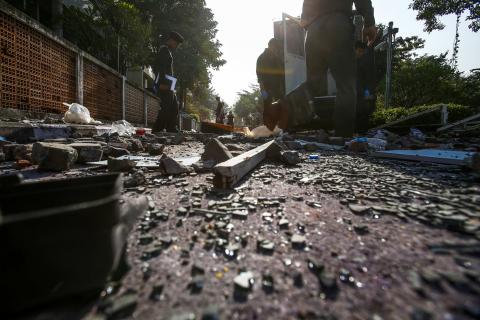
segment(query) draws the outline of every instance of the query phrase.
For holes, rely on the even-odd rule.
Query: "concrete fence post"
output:
[[[143,91],[144,109],[144,123],[145,127],[148,127],[148,99],[147,94],[145,90],[146,89],[141,90]]]
[[[76,91],[77,98],[77,102],[82,105],[84,104],[84,70],[83,53],[82,51],[78,51],[77,55],[76,72],[76,79],[77,93]]]
[[[125,120],[126,120],[126,84],[126,77],[124,76],[122,76],[122,119]]]

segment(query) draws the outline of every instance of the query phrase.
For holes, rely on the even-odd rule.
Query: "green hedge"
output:
[[[395,108],[387,109],[382,108],[377,110],[371,117],[370,124],[372,128],[377,127],[390,122],[395,121],[413,114],[428,110],[437,105],[433,105],[431,106],[418,106],[411,108],[403,108],[399,107]],[[453,104],[448,104],[448,114],[449,112],[448,122],[450,123],[458,121],[480,112],[477,108]],[[439,110],[414,119],[403,122],[399,126],[418,125],[424,125],[439,124],[441,119]]]

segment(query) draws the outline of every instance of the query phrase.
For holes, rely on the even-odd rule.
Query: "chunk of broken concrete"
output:
[[[108,170],[111,172],[128,172],[132,171],[135,167],[136,165],[135,161],[130,160],[126,159],[121,159],[109,158],[108,161]]]
[[[167,156],[165,156],[160,159],[161,167],[165,173],[174,175],[187,173],[191,172],[191,169],[186,166]]]
[[[38,164],[40,170],[55,171],[65,171],[70,169],[77,160],[78,154],[76,150],[70,146],[59,144],[38,142],[33,145],[32,156],[34,163]]]
[[[115,147],[113,146],[109,146],[106,151],[105,154],[109,156],[110,157],[116,158],[128,155],[130,155],[130,153],[127,149]]]
[[[211,160],[216,162],[214,163],[221,163],[233,158],[233,156],[226,146],[221,143],[218,139],[214,138],[209,141],[205,146],[205,150],[201,158],[202,160],[206,161]]]
[[[242,273],[235,277],[234,282],[236,288],[247,291],[251,290],[253,286],[254,282],[254,277],[253,273],[249,272],[242,272]]]
[[[143,152],[144,150],[144,149],[143,145],[141,141],[137,139],[129,139],[127,140],[129,144],[129,149],[134,152]]]
[[[202,160],[192,165],[193,169],[196,171],[194,172],[200,173],[211,172],[215,166],[216,164],[216,162],[212,160],[202,161]]]
[[[76,150],[77,150],[78,156],[77,162],[80,163],[96,162],[101,161],[103,154],[102,146],[100,144],[92,143],[74,143],[70,145],[70,146]]]
[[[267,150],[266,156],[267,158],[268,159],[276,161],[281,161],[282,159],[281,153],[282,151],[286,151],[288,148],[282,143],[278,141],[274,141],[269,147]]]
[[[296,151],[281,151],[281,159],[285,164],[293,166],[296,165],[301,162],[301,159],[299,153]]]
[[[158,156],[162,155],[165,149],[165,145],[160,144],[156,143],[152,144],[150,144],[147,146],[149,154],[152,156]]]

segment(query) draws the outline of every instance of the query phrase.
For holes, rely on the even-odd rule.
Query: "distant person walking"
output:
[[[219,96],[216,97],[217,102],[216,117],[216,123],[223,124],[224,124],[225,115],[224,104]]]
[[[232,111],[230,111],[227,118],[227,125],[234,127],[234,116]]]
[[[168,77],[173,78],[174,74],[173,69],[174,59],[173,61],[172,51],[176,49],[185,40],[179,33],[172,31],[169,34],[166,44],[160,47],[154,67],[157,74],[154,87],[154,90],[161,99],[161,109],[158,114],[153,130],[153,132],[159,132],[165,130],[168,132],[173,132],[177,131],[179,106],[178,103],[174,88],[172,88],[172,80],[167,78]]]

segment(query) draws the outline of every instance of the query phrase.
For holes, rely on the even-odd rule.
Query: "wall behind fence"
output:
[[[58,38],[45,28],[21,12],[0,0],[0,107],[17,109],[30,112],[41,113],[64,113],[66,109],[62,104],[77,102],[86,106],[94,118],[101,120],[115,121],[124,118],[131,123],[148,126],[154,124],[160,105],[160,100],[144,90],[132,85],[125,81],[122,75],[63,39]]]

